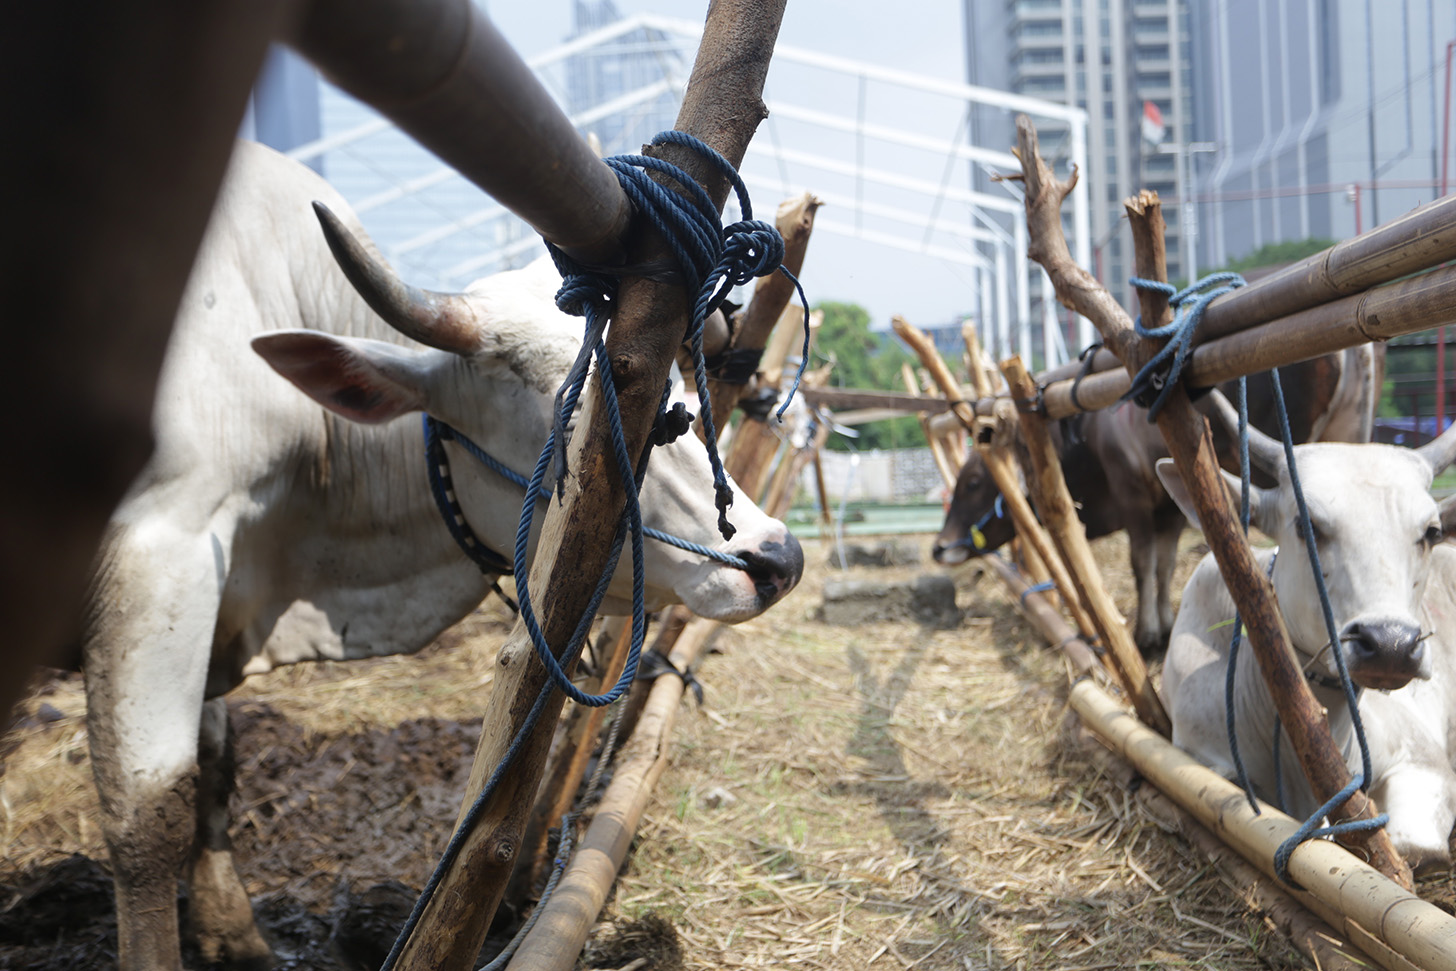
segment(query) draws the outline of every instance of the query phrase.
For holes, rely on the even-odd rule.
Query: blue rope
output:
[[[586,317],[586,335],[576,361],[557,393],[554,425],[526,487],[514,553],[520,613],[548,677],[517,735],[460,823],[382,967],[390,971],[441,881],[480,819],[491,796],[524,747],[555,686],[581,705],[602,706],[620,698],[635,678],[645,631],[642,522],[638,494],[650,447],[635,470],[626,448],[611,367],[603,338],[617,283],[613,277],[581,267],[548,242],[547,247],[564,279],[556,303],[565,312]],[[547,468],[557,462],[556,489],[564,487],[566,429],[595,357],[615,458],[625,496],[625,505],[601,579],[558,661],[534,617],[527,581],[526,548]],[[645,216],[667,240],[697,297],[690,329],[700,401],[719,508],[719,527],[726,540],[734,533],[725,512],[733,497],[717,453],[702,350],[702,326],[707,315],[721,303],[730,288],[781,267],[784,242],[770,224],[752,222],[746,187],[728,162],[703,142],[677,131],[658,134],[652,144],[678,143],[699,152],[729,178],[737,192],[744,221],[720,230],[716,208],[697,182],[676,167],[644,155],[607,159],[638,215]],[[617,684],[600,696],[579,691],[564,673],[581,649],[629,534],[633,559],[632,637],[626,664]],[[682,186],[687,199],[648,179],[648,170],[667,174]],[[482,452],[477,457],[510,480],[512,476]]]
[[[1235,687],[1238,651],[1241,645],[1243,626],[1241,614],[1236,609],[1233,621],[1234,629],[1231,640],[1225,680],[1225,702],[1226,728],[1232,760],[1234,764],[1237,778],[1246,795],[1250,808],[1257,816],[1260,812],[1253,786],[1249,778],[1239,750],[1235,712]],[[1244,534],[1247,539],[1251,515],[1251,485],[1248,434],[1247,379],[1241,376],[1238,380],[1238,393],[1240,465],[1241,480],[1240,519]],[[1277,757],[1278,747],[1276,743],[1275,752]]]
[[[1020,602],[1024,606],[1028,596],[1047,592],[1055,589],[1055,582],[1048,580],[1028,587],[1020,596]]]
[[[1169,340],[1140,370],[1122,400],[1131,400],[1148,409],[1148,422],[1155,421],[1173,387],[1177,385],[1188,356],[1192,348],[1191,341],[1207,305],[1216,298],[1246,284],[1238,273],[1222,272],[1206,276],[1180,291],[1163,282],[1133,277],[1129,282],[1138,289],[1168,294],[1168,304],[1177,311],[1173,321],[1161,327],[1144,328],[1139,314],[1135,321],[1136,333],[1144,338]]]
[[[1288,859],[1299,843],[1316,835],[1333,835],[1370,830],[1384,825],[1389,818],[1384,812],[1369,820],[1352,820],[1315,830],[1319,820],[1359,789],[1366,789],[1373,776],[1370,752],[1358,706],[1358,698],[1345,661],[1313,533],[1313,528],[1294,457],[1291,433],[1278,369],[1270,369],[1287,466],[1298,510],[1298,521],[1317,587],[1324,621],[1361,755],[1361,773],[1302,825],[1299,830],[1279,847],[1275,855],[1276,875],[1283,881],[1291,883],[1287,870]]]
[[[445,423],[425,414],[425,424],[427,445],[432,435],[437,435],[441,440],[457,442],[474,458],[493,472],[522,489],[529,488],[530,480],[492,456],[467,436]],[[741,558],[644,525],[643,532],[646,537],[739,569],[748,570],[749,564]],[[442,504],[441,511],[457,542],[468,551],[468,547],[457,534],[453,517]],[[514,566],[492,552],[503,564],[496,572],[511,574]],[[442,503],[440,488],[435,486],[436,504]],[[436,477],[432,474],[432,486]]]
[[[734,287],[778,269],[798,286],[797,280],[782,266],[785,245],[775,226],[753,219],[746,187],[732,165],[711,147],[683,132],[669,131],[655,136],[652,145],[674,144],[694,150],[732,184],[744,219],[721,228],[717,209],[705,191],[688,174],[667,162],[647,156],[627,155],[604,160],[616,174],[637,215],[644,217],[664,236],[685,278],[687,291],[697,294],[686,336],[691,348],[705,440],[713,473],[719,532],[728,540],[735,532],[726,515],[733,496],[716,447],[717,430],[712,419],[703,344],[705,320]],[[582,267],[548,242],[547,247],[566,281],[556,299],[562,311],[588,317],[588,338],[571,373],[584,372],[589,358],[586,348],[600,342],[606,319],[603,308],[616,298],[616,281]],[[564,482],[565,419],[557,409],[556,479],[558,494]],[[650,178],[655,171],[679,183],[686,195],[674,192]],[[805,320],[806,344],[809,324],[806,308]],[[800,375],[807,363],[807,353],[800,365]]]
[[[1275,871],[1280,880],[1297,887],[1287,870],[1293,852],[1304,841],[1324,836],[1336,836],[1353,832],[1371,831],[1383,827],[1388,821],[1388,814],[1382,813],[1370,819],[1348,821],[1320,828],[1317,823],[1364,786],[1363,779],[1355,777],[1299,827],[1297,831],[1276,849],[1274,857]]]
[[[1386,824],[1388,816],[1382,813],[1369,820],[1352,820],[1321,828],[1318,823],[1357,790],[1366,788],[1373,774],[1370,753],[1358,707],[1358,699],[1345,662],[1298,469],[1282,386],[1277,368],[1270,371],[1286,463],[1297,508],[1299,528],[1316,583],[1322,614],[1361,754],[1362,771],[1277,848],[1274,859],[1276,876],[1293,886],[1287,867],[1296,846],[1310,838],[1376,829]],[[1255,815],[1260,812],[1253,788],[1238,750],[1234,689],[1237,654],[1242,638],[1242,618],[1236,611],[1225,683],[1226,723],[1229,745],[1238,780]],[[1240,511],[1242,528],[1247,536],[1251,510],[1251,492],[1249,450],[1249,429],[1246,380],[1240,377],[1238,390],[1241,473]],[[1282,808],[1284,797],[1280,747],[1282,724],[1276,716],[1273,744],[1276,799]]]

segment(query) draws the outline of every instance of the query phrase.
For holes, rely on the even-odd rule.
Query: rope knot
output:
[[[1131,387],[1121,400],[1129,400],[1148,409],[1148,422],[1155,421],[1173,388],[1178,384],[1185,364],[1192,349],[1191,341],[1205,309],[1216,298],[1246,284],[1243,277],[1237,273],[1221,272],[1207,276],[1178,292],[1165,282],[1133,277],[1129,281],[1136,289],[1166,294],[1171,307],[1175,309],[1174,321],[1161,327],[1145,328],[1140,316],[1134,321],[1137,335],[1151,339],[1167,339],[1167,343],[1144,366],[1134,378]]]
[[[695,416],[686,409],[684,402],[677,402],[669,409],[658,412],[651,435],[650,441],[653,446],[660,446],[670,444],[690,429]]]

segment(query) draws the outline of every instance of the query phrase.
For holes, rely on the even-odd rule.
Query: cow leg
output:
[[[178,877],[195,835],[198,731],[220,584],[211,583],[216,564],[210,544],[148,523],[111,530],[89,595],[84,642],[89,745],[101,808],[101,826],[109,849],[115,887],[120,971],[181,971],[178,931]]]
[[[1137,594],[1137,604],[1134,631],[1134,641],[1143,655],[1147,656],[1162,648],[1166,630],[1171,630],[1171,622],[1167,628],[1160,627],[1157,581],[1156,545],[1154,537],[1149,530],[1141,527],[1128,528],[1129,553]]]
[[[229,834],[229,800],[234,790],[235,766],[233,739],[225,698],[217,697],[204,704],[199,734],[197,802],[197,836],[190,868],[190,929],[197,941],[205,963],[261,971],[273,967],[271,951],[255,925],[250,900],[235,868]]]
[[[1178,543],[1187,520],[1175,513],[1176,523],[1159,523],[1155,539],[1155,554],[1157,613],[1159,628],[1158,641],[1160,646],[1165,644],[1174,626],[1175,614],[1171,601],[1174,571],[1177,563]]]

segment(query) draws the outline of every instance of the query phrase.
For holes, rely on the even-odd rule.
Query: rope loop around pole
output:
[[[1148,422],[1155,421],[1173,387],[1177,385],[1192,348],[1191,342],[1204,311],[1212,300],[1247,284],[1242,276],[1232,272],[1221,272],[1208,275],[1180,291],[1165,282],[1133,277],[1128,281],[1138,290],[1167,294],[1169,304],[1175,311],[1174,321],[1160,327],[1144,328],[1140,315],[1134,320],[1137,335],[1150,339],[1166,339],[1167,343],[1137,373],[1129,390],[1121,400],[1131,400],[1148,410]]]

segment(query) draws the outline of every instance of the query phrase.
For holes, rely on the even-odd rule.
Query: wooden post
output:
[[[462,971],[472,966],[510,874],[562,697],[556,692],[514,766],[487,802],[482,818],[466,839],[401,952],[396,967],[410,971]],[[583,397],[582,432],[572,437],[565,498],[548,504],[530,580],[543,630],[554,651],[562,651],[607,566],[606,556],[625,501],[595,377]],[[738,165],[763,114],[761,91],[782,15],[783,0],[742,0],[712,5],[677,127],[710,143],[732,164]],[[628,455],[639,456],[646,442],[676,348],[682,342],[691,298],[679,286],[631,276],[621,283],[616,315],[607,337]],[[498,656],[493,690],[461,812],[463,817],[519,732],[546,679],[520,622]],[[686,149],[665,145],[656,153],[685,169],[721,208],[728,190],[723,176]],[[638,265],[670,257],[666,243],[650,233],[629,242],[629,262]]]
[[[585,768],[601,731],[608,708],[576,705],[567,714],[559,750],[552,753],[523,836],[520,862],[506,894],[507,900],[523,899],[540,880],[553,861],[546,853],[550,831],[573,806],[583,779]],[[592,693],[603,693],[614,685],[624,669],[631,642],[631,618],[613,617],[604,622],[598,643],[610,642],[611,648]]]
[[[942,440],[931,431],[929,412],[923,411],[917,413],[917,418],[920,424],[933,460],[947,488],[953,490],[959,468],[959,464],[953,464]],[[917,397],[923,396],[920,387],[913,370],[908,362],[902,362],[901,377],[910,394]]]
[[[1078,627],[1086,637],[1094,637],[1096,629],[1079,599],[1071,578],[1023,494],[1013,458],[1005,449],[981,440],[977,434],[977,447],[1002,496],[1005,506],[1014,520],[1018,535],[1031,544],[1047,567],[1055,584]],[[926,335],[908,323],[903,317],[894,316],[891,323],[897,335],[913,349],[947,398],[952,410],[974,435],[977,429],[977,417],[971,406],[963,398],[960,387]]]
[[[1181,387],[1173,390],[1157,421],[1180,472],[1193,495],[1206,538],[1249,632],[1249,639],[1287,731],[1314,790],[1325,800],[1347,784],[1350,777],[1340,752],[1334,747],[1323,715],[1294,659],[1269,580],[1255,563],[1223,483],[1208,427]],[[1106,344],[1132,373],[1154,354],[1157,347],[1135,335],[1131,320],[1106,290],[1070,257],[1061,225],[1060,204],[1073,187],[1077,178],[1059,182],[1039,155],[1035,129],[1027,116],[1018,117],[1018,154],[1022,162],[1030,240],[1029,255],[1046,269],[1060,299],[1096,324]],[[1161,213],[1156,194],[1145,191],[1126,204],[1133,230],[1137,273],[1146,279],[1166,279]],[[1382,829],[1348,838],[1367,852],[1374,866],[1404,886],[1411,886],[1411,873]],[[1165,296],[1142,292],[1142,319],[1156,327],[1171,318]],[[1366,794],[1358,791],[1334,813],[1338,819],[1369,819],[1375,814]]]
[[[1139,718],[1165,736],[1171,737],[1171,722],[1148,676],[1142,656],[1127,631],[1124,619],[1102,585],[1100,571],[1093,557],[1062,472],[1058,455],[1046,428],[1046,419],[1027,407],[1035,403],[1036,388],[1018,355],[1000,364],[1011,393],[1020,408],[1019,418],[1022,435],[1027,445],[1034,474],[1030,481],[1043,524],[1047,527],[1067,565],[1074,584],[1108,650],[1107,656]]]

